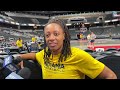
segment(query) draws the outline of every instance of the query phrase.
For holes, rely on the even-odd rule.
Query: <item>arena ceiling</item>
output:
[[[39,15],[50,16],[57,15],[70,14],[81,13],[81,11],[14,11],[20,13],[34,14]]]

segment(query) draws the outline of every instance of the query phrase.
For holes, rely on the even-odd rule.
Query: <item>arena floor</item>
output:
[[[120,39],[96,39],[95,42],[95,46],[114,46],[115,45],[120,46]],[[71,46],[74,46],[84,50],[85,49],[89,48],[88,47],[88,43],[87,40],[82,40],[84,41],[80,40],[71,40]]]

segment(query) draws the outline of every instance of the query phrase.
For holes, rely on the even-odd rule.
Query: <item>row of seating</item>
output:
[[[110,48],[111,49],[109,49],[104,52],[95,52],[91,50],[87,49],[85,51],[92,55],[92,56],[98,60],[103,63],[112,70],[114,71],[117,76],[118,79],[120,79],[120,50],[118,50]],[[86,78],[86,79],[90,79],[87,75]]]

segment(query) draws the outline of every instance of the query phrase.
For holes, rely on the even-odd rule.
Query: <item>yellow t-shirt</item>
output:
[[[17,46],[18,47],[22,47],[23,46],[22,41],[23,40],[17,40],[16,44]]]
[[[34,37],[32,37],[32,42],[35,42],[36,40],[36,38]]]
[[[92,57],[91,55],[84,51],[78,48],[72,47],[71,46],[72,55],[65,60],[67,61],[65,61],[60,64],[58,64],[58,60],[60,55],[61,54],[53,56],[53,59],[51,55],[50,59],[51,57],[50,62],[45,62],[43,58],[44,56],[44,50],[40,51],[41,52],[36,53],[36,58],[38,62],[41,66],[42,67],[42,71],[43,79],[84,79],[86,75],[93,79],[97,77],[102,71],[103,70],[105,65]]]

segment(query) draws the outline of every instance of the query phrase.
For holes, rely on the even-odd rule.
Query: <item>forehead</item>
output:
[[[62,29],[61,25],[60,25],[56,23],[52,23],[48,24],[45,28],[45,30],[56,29],[57,30],[58,29]]]

